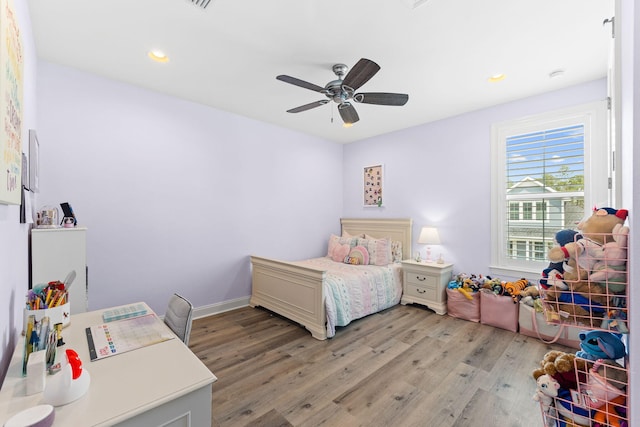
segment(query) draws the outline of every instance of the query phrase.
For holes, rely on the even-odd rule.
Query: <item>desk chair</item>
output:
[[[192,323],[193,305],[185,298],[176,293],[170,298],[164,320],[165,324],[187,345],[188,345]]]

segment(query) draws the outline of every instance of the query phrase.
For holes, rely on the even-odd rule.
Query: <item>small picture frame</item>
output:
[[[378,165],[365,166],[363,170],[363,207],[383,207],[383,188],[384,168],[382,164],[376,164]]]
[[[30,190],[29,179],[29,172],[28,159],[25,153],[23,151],[22,156],[22,164],[21,175],[22,185],[25,190]]]

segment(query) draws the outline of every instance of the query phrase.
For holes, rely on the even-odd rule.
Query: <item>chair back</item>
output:
[[[165,324],[188,346],[192,322],[193,306],[187,299],[176,293],[170,298],[164,320]]]

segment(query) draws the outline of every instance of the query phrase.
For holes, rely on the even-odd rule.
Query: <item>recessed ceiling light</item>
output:
[[[159,50],[153,50],[148,52],[148,57],[157,62],[165,63],[169,61],[169,59],[167,55],[163,52]]]
[[[504,80],[506,77],[506,75],[502,73],[498,73],[500,74],[495,74],[489,77],[488,80],[490,82],[498,82]]]

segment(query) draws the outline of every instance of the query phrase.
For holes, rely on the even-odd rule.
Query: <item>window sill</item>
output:
[[[542,274],[542,269],[524,268],[509,267],[493,266],[489,267],[492,277],[496,277],[502,280],[516,280],[522,278],[529,280],[532,284],[537,285],[540,278]]]

